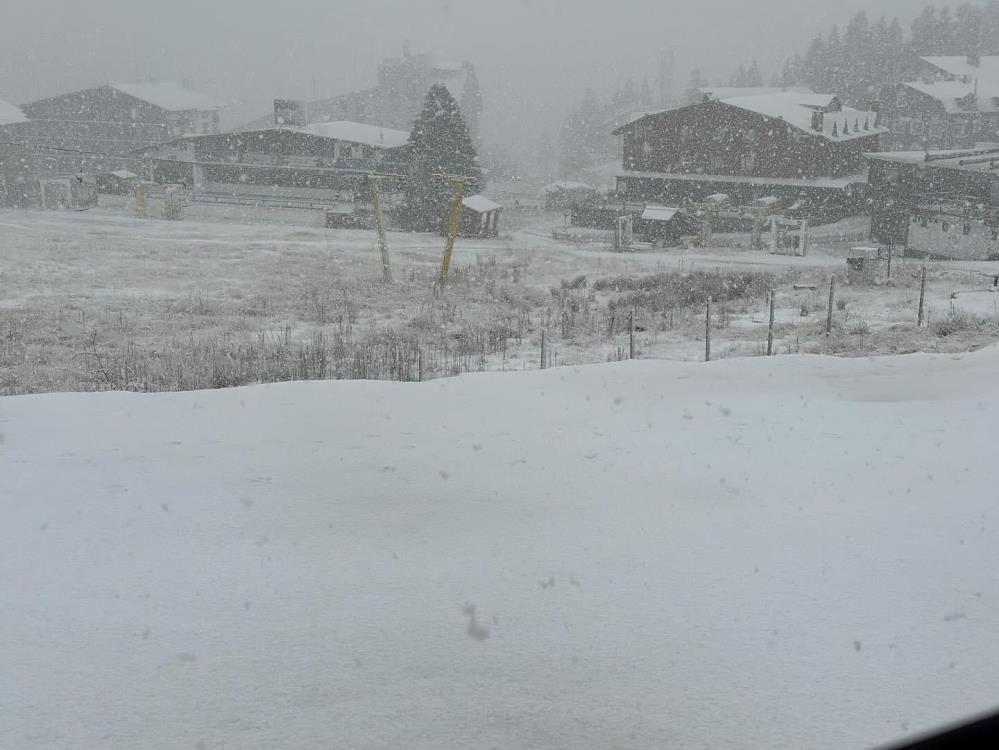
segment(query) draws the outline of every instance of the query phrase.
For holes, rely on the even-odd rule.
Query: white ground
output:
[[[288,384],[185,394],[57,394],[0,399],[0,706],[0,748],[597,748],[839,748],[869,746],[985,709],[999,696],[999,582],[993,562],[999,541],[994,474],[998,348],[969,355],[842,359],[797,356],[698,363],[637,362],[526,373],[473,375],[419,384],[352,382]]]
[[[308,342],[318,330],[330,335],[331,321],[320,322],[311,301],[315,292],[334,302],[349,294],[359,310],[351,335],[355,340],[389,329],[423,335],[440,309],[431,292],[443,243],[440,237],[391,232],[389,239],[396,282],[383,286],[372,232],[323,230],[319,212],[273,212],[264,216],[241,207],[191,206],[183,223],[137,219],[105,197],[106,205],[85,214],[0,210],[0,344],[0,393],[88,389],[102,386],[94,371],[93,349],[107,356],[171,352],[175,360],[183,357],[178,347],[191,340],[255,341],[262,335]],[[628,350],[626,336],[609,337],[603,317],[613,293],[594,294],[589,318],[564,335],[550,289],[582,274],[590,281],[679,270],[772,271],[779,276],[777,352],[830,351],[841,353],[968,349],[995,340],[995,332],[939,339],[930,331],[915,332],[919,261],[895,262],[895,288],[840,288],[847,309],[835,313],[844,335],[830,346],[821,334],[830,273],[844,274],[850,243],[820,241],[808,258],[791,258],[737,249],[615,253],[594,244],[574,245],[552,239],[552,230],[562,219],[556,213],[523,220],[504,216],[504,236],[490,240],[459,240],[454,259],[455,278],[447,300],[455,306],[447,330],[454,335],[466,326],[508,325],[528,311],[523,340],[472,364],[474,369],[530,369],[538,367],[542,321],[547,321],[548,362],[563,364],[605,362]],[[999,295],[990,292],[988,273],[999,273],[999,262],[931,262],[926,310],[931,323],[958,309],[989,317],[999,317]],[[718,308],[712,355],[717,358],[759,354],[765,348],[767,315],[762,297]],[[639,357],[696,360],[703,357],[703,326],[693,310],[665,331],[663,319],[638,311],[636,348]],[[826,237],[863,230],[863,220],[820,229]],[[793,289],[794,281],[815,286],[815,291]]]

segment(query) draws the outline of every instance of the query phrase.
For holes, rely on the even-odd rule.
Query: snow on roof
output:
[[[127,170],[122,169],[120,170],[114,170],[109,173],[114,176],[124,180],[133,179],[138,176],[134,173]]]
[[[971,81],[977,78],[981,81],[989,80],[999,85],[999,56],[993,55],[991,56],[980,56],[978,65],[971,64],[967,56],[927,56],[920,58],[925,62],[947,74]]]
[[[596,190],[590,185],[582,182],[564,181],[559,181],[546,185],[539,191],[543,194],[547,194],[561,191],[576,190]]]
[[[994,148],[936,151],[881,152],[864,154],[867,158],[898,163],[915,164],[922,164],[929,167],[949,169],[971,172],[982,172],[998,176],[994,165],[999,165],[999,146]]]
[[[830,189],[843,189],[856,184],[867,184],[869,178],[865,172],[841,177],[822,177],[814,179],[779,178],[755,176],[712,175],[708,174],[652,172],[625,170],[618,173],[619,177],[676,181],[723,184],[741,184],[748,185],[800,187]]]
[[[348,121],[333,121],[335,122],[312,123],[301,129],[305,132],[322,137],[381,148],[396,148],[406,145],[409,140],[409,132]]]
[[[111,83],[111,87],[123,93],[168,111],[215,110],[221,107],[222,103],[206,95],[186,89],[177,82],[163,82],[161,83]]]
[[[5,125],[19,123],[28,121],[28,119],[19,108],[3,100],[0,100],[0,125]]]
[[[948,113],[975,112],[999,112],[999,80],[995,81],[979,81],[975,83],[967,83],[960,81],[908,82],[902,85],[938,100],[945,108]],[[959,101],[975,95],[977,88],[977,98],[974,109],[960,106]]]
[[[464,206],[478,213],[484,213],[497,210],[503,207],[482,195],[475,195],[465,198],[462,202]]]
[[[724,104],[774,118],[780,118],[795,128],[812,135],[820,135],[830,140],[839,141],[871,136],[886,132],[886,128],[876,127],[877,113],[872,111],[863,111],[845,107],[823,113],[820,132],[813,128],[813,115],[818,111],[833,107],[836,97],[829,94],[810,94],[789,91],[776,94],[729,98],[721,100]]]
[[[669,222],[679,212],[678,208],[651,204],[646,206],[640,218],[646,221],[654,221]]]
[[[710,96],[715,99],[721,99],[750,96],[756,96],[776,94],[791,92],[809,94],[813,93],[811,89],[807,87],[793,87],[785,89],[778,87],[742,87],[706,86],[697,88],[698,93]]]

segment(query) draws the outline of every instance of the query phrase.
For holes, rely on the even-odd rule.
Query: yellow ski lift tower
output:
[[[461,213],[467,183],[475,178],[448,175],[433,175],[449,181],[454,192],[454,196],[451,207],[447,231],[447,238],[438,280],[438,289],[442,293],[447,282],[455,241],[460,229]]]

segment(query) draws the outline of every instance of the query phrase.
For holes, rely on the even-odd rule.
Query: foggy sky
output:
[[[486,104],[485,128],[487,139],[520,150],[540,128],[557,126],[588,84],[605,94],[629,77],[655,84],[660,50],[670,47],[677,55],[676,87],[684,87],[691,67],[699,66],[710,80],[728,76],[737,65],[756,57],[767,75],[796,49],[803,52],[812,36],[864,8],[870,17],[898,15],[906,26],[925,3],[921,0],[268,0],[40,0],[4,10],[0,31],[0,97],[16,103],[105,83],[152,78],[189,81],[196,88],[232,102],[222,121],[232,126],[269,112],[272,98],[339,94],[374,83],[379,58],[398,54],[407,40],[414,52],[435,50],[446,56],[470,60],[477,66]]]

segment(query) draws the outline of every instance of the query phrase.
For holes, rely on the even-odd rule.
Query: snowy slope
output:
[[[964,356],[841,360],[794,356],[697,364],[641,362],[520,374],[486,374],[420,384],[347,382],[272,385],[238,390],[148,396],[60,394],[0,399],[0,656],[1,748],[603,748],[614,747],[839,748],[868,746],[985,708],[999,699],[999,581],[994,562],[999,543],[994,466],[999,348]]]

